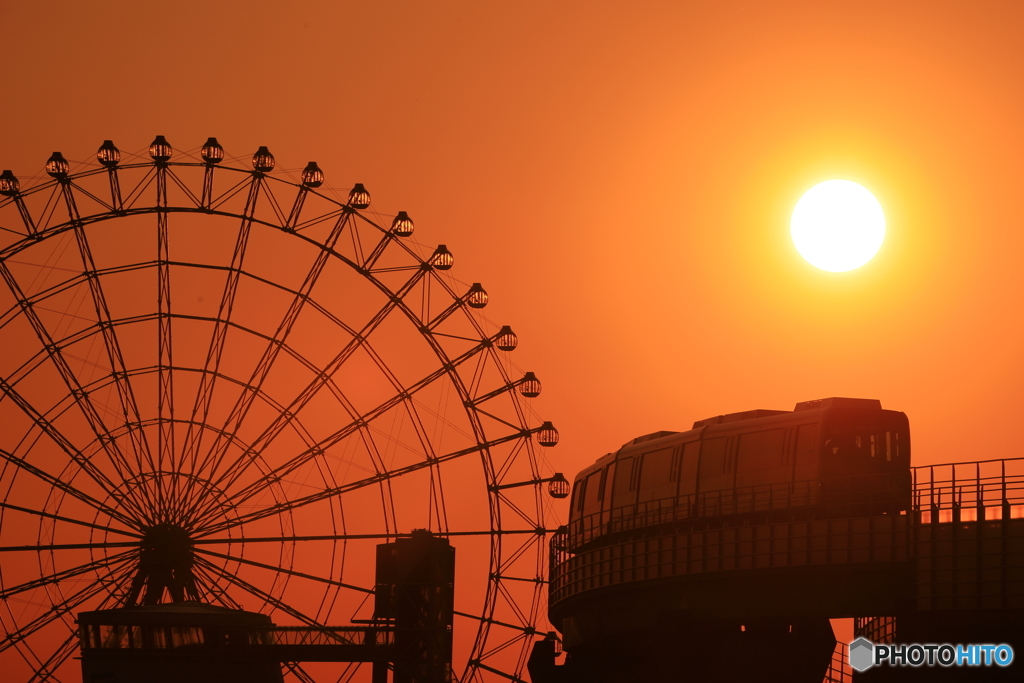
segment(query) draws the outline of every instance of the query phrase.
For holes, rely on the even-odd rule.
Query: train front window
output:
[[[901,438],[899,429],[887,429],[888,425],[882,424],[861,424],[834,428],[828,432],[825,444],[825,454],[845,458],[862,459],[866,461],[898,462],[905,454],[906,437]]]
[[[887,459],[891,461],[898,461],[906,455],[906,445],[907,441],[905,436],[901,437],[900,431],[892,430],[894,431],[887,431],[885,435],[887,448]]]

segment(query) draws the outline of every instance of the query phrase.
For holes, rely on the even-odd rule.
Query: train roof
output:
[[[805,411],[834,408],[843,410],[856,409],[882,410],[882,405],[878,399],[867,399],[836,397],[821,398],[797,403],[792,411],[780,410],[757,409],[715,416],[696,421],[692,424],[694,429],[708,425],[728,423]]]
[[[661,430],[663,431],[654,432],[636,437],[627,442],[622,445],[622,449],[626,447],[674,435],[681,433],[677,431],[673,431]]]
[[[801,412],[824,411],[829,409],[848,410],[883,410],[879,399],[869,399],[838,397],[828,397],[820,399],[798,402],[792,410],[755,409],[715,416],[695,421],[690,431],[697,433],[705,428],[715,425],[722,425],[778,416],[790,415]],[[604,466],[620,452],[626,450],[633,451],[632,446],[678,436],[687,441],[686,432],[663,430],[639,436],[623,444],[618,451],[606,454],[577,474],[577,480]],[[695,434],[692,438],[700,438]]]

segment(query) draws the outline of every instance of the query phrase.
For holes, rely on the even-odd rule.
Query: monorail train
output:
[[[883,409],[879,400],[835,397],[797,403],[793,411],[754,410],[717,416],[695,422],[687,432],[658,432],[633,439],[580,472],[574,481],[566,550],[573,552],[610,534],[661,524],[741,515],[774,514],[781,511],[811,515],[839,515],[845,510],[858,514],[900,514],[910,508],[910,426],[905,413]]]

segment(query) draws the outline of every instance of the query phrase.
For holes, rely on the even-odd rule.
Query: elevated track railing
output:
[[[679,497],[630,505],[578,519],[552,536],[550,548],[551,603],[586,590],[646,579],[739,569],[869,562],[901,562],[921,555],[932,560],[939,551],[927,543],[951,523],[1024,519],[1024,458],[914,467],[900,492],[888,487],[884,491],[830,494],[820,481],[799,482]],[[1017,561],[998,549],[989,564],[1010,567]],[[892,500],[911,500],[909,514],[892,514]],[[978,554],[969,548],[956,546],[954,554]],[[921,574],[917,581],[935,583],[932,576]],[[1006,593],[1002,583],[991,590]],[[999,530],[978,529],[990,535]],[[744,513],[771,513],[744,517]]]
[[[851,516],[896,510],[907,498],[899,489],[907,486],[907,480],[898,476],[872,476],[845,479],[843,487],[829,487],[829,480],[785,482],[690,494],[634,503],[583,516],[568,525],[567,548],[575,548],[603,536],[665,524],[706,520],[745,514],[788,511],[794,514],[827,507],[828,516]],[[1024,517],[1024,458],[910,467],[911,505],[917,523],[989,520]]]
[[[784,521],[696,530],[663,529],[664,533],[633,537],[626,536],[613,543],[590,547],[574,554],[564,548],[565,532],[556,533],[551,539],[550,604],[590,590],[657,579],[715,575],[736,570],[753,570],[810,567],[884,566],[908,560],[910,518],[906,515],[879,515],[868,517]]]
[[[573,521],[567,527],[566,548],[574,549],[599,538],[639,529],[674,523],[717,520],[733,516],[784,511],[788,514],[808,514],[825,506],[830,517],[878,513],[882,511],[896,512],[910,501],[900,490],[906,491],[907,479],[905,475],[877,475],[843,479],[841,487],[834,485],[838,480],[813,480],[756,485],[725,490],[702,492],[634,503],[587,515]]]
[[[913,494],[912,499],[917,522],[923,524],[1024,518],[1024,458],[1015,458],[912,467]]]

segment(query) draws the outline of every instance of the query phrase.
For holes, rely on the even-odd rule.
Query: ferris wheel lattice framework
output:
[[[367,615],[372,608],[374,546],[424,528],[453,540],[460,553],[456,598],[456,675],[461,681],[520,680],[543,611],[551,497],[566,498],[569,482],[549,470],[538,448],[557,444],[555,427],[534,418],[528,403],[542,388],[534,373],[517,374],[507,355],[519,344],[514,332],[479,317],[489,297],[479,282],[461,290],[448,273],[455,259],[444,244],[423,257],[409,241],[415,225],[404,210],[388,222],[370,209],[370,193],[359,183],[345,197],[332,195],[317,164],[310,161],[296,181],[284,177],[266,146],[254,153],[251,169],[224,165],[225,151],[213,137],[195,153],[178,153],[159,135],[144,153],[125,160],[110,140],[98,148],[97,162],[75,169],[57,152],[46,163],[48,177],[25,189],[10,170],[0,175],[0,512],[0,666],[16,680],[75,680],[76,613],[98,609],[194,600],[267,613],[278,623],[321,628]],[[361,680],[360,667],[347,667],[331,680]],[[285,669],[293,680],[314,680],[301,664]]]

